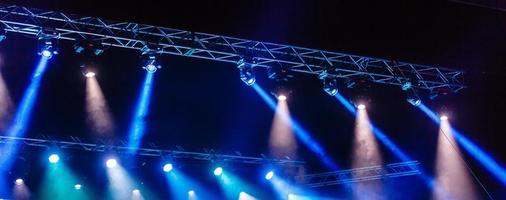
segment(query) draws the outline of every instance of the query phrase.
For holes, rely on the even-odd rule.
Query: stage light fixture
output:
[[[104,51],[104,49],[103,45],[99,42],[93,41],[89,41],[81,41],[74,44],[74,51],[79,54],[80,53],[87,52],[92,53],[97,56],[103,53]]]
[[[84,73],[84,76],[88,78],[91,78],[95,77],[96,73],[92,71],[88,71]]]
[[[281,94],[277,96],[277,98],[279,101],[283,101],[287,100],[287,96],[282,94]]]
[[[170,163],[168,163],[163,166],[163,170],[164,172],[168,172],[172,171],[173,167],[174,166]]]
[[[441,115],[440,118],[441,121],[444,121],[448,120],[448,116],[446,115]]]
[[[24,180],[20,178],[18,178],[15,180],[15,184],[18,185],[23,185],[24,184]]]
[[[74,187],[75,190],[81,190],[82,186],[81,184],[75,184]]]
[[[415,90],[412,88],[410,88],[406,90],[406,95],[407,95],[406,99],[411,105],[415,106],[419,106],[422,102],[422,101]],[[404,89],[404,86],[403,87]]]
[[[268,171],[270,172],[266,173],[265,178],[267,180],[271,180],[273,178],[274,174],[274,172],[272,171]]]
[[[240,74],[240,78],[245,84],[249,86],[253,85],[256,81],[254,70],[254,66],[252,64],[248,63],[243,59],[241,59],[238,63],[238,67]]]
[[[113,168],[117,166],[117,164],[118,164],[116,159],[108,159],[106,162],[106,166],[109,168]]]
[[[193,190],[189,190],[188,193],[189,196],[194,196],[195,195],[195,191]]]
[[[367,107],[363,104],[360,104],[356,107],[360,110],[363,110]]]
[[[147,61],[146,61],[144,66],[143,67],[146,71],[150,73],[154,73],[159,69],[161,69],[161,65],[158,64],[155,55],[149,55]]]
[[[132,192],[134,194],[140,194],[140,190],[138,189],[133,189]]]
[[[326,93],[331,96],[335,96],[338,92],[337,80],[329,75],[326,71],[321,74],[320,74],[319,78],[323,81],[323,88]]]
[[[222,167],[218,167],[216,168],[215,168],[213,172],[215,176],[219,176],[222,175],[223,171],[223,168]]]
[[[38,55],[40,55],[47,58],[51,58],[53,55],[57,55],[58,53],[58,43],[57,45],[59,35],[56,31],[52,30],[50,31],[41,31],[38,35]]]
[[[48,158],[49,162],[53,164],[57,163],[60,159],[59,155],[55,154],[51,154]]]

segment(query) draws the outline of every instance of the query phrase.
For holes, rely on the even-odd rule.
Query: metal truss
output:
[[[313,187],[320,187],[351,183],[390,178],[408,176],[417,175],[421,173],[419,169],[420,161],[409,161],[407,162],[395,163],[382,166],[375,166],[360,168],[345,170],[306,175],[297,177],[298,180],[302,180],[306,186]]]
[[[412,83],[414,88],[422,90],[449,89],[455,92],[464,88],[462,71],[439,67],[421,65],[347,54],[273,43],[195,32],[128,22],[117,22],[91,17],[84,17],[52,11],[48,11],[12,5],[0,5],[0,21],[6,31],[29,35],[36,35],[44,28],[52,28],[60,33],[60,39],[76,41],[85,40],[93,40],[108,46],[140,50],[146,46],[156,50],[162,54],[168,54],[235,63],[242,59],[246,59],[257,67],[283,67],[295,72],[316,75],[326,72],[338,78],[351,79],[356,78],[367,79],[380,84],[401,85],[408,82]]]
[[[189,159],[205,161],[213,161],[248,164],[268,164],[288,166],[300,166],[305,164],[305,162],[285,159],[275,159],[266,157],[262,155],[262,157],[256,157],[244,156],[237,152],[236,155],[229,155],[216,153],[214,150],[208,150],[204,153],[198,152],[193,152],[181,150],[169,150],[154,148],[138,148],[136,155],[152,157],[159,157],[171,159]],[[132,148],[124,146],[119,146],[103,144],[85,143],[81,141],[78,137],[70,137],[71,141],[66,141],[45,139],[25,138],[16,137],[0,136],[0,144],[19,143],[28,146],[44,148],[50,148],[69,149],[94,152],[114,152],[120,154],[130,154]],[[183,148],[179,147],[177,148],[181,149]]]

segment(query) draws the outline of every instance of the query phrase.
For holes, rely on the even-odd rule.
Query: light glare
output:
[[[448,119],[448,116],[446,115],[442,115],[440,118],[440,120],[445,121],[449,120]]]
[[[18,185],[23,185],[24,184],[24,180],[20,178],[19,178],[15,180],[15,184]]]
[[[91,78],[95,77],[96,73],[94,72],[89,71],[85,73],[85,77],[90,78]]]
[[[58,162],[60,159],[58,155],[56,154],[51,154],[48,159],[50,163],[54,163],[53,164]]]
[[[214,173],[215,176],[219,176],[223,173],[223,169],[224,168],[219,167],[215,168]]]
[[[278,96],[278,100],[283,101],[284,101],[288,98],[284,95],[282,94]]]
[[[273,178],[274,174],[274,172],[273,171],[269,171],[265,176],[266,181],[267,180],[271,180]]]
[[[163,167],[163,171],[165,172],[169,172],[173,169],[173,165],[169,163],[165,164]]]
[[[367,107],[363,104],[360,104],[356,107],[360,110],[363,110]]]
[[[77,190],[81,190],[82,186],[81,184],[76,184],[75,186],[74,184],[74,189]]]
[[[108,159],[106,162],[106,166],[109,168],[113,168],[117,166],[117,162],[116,159]]]

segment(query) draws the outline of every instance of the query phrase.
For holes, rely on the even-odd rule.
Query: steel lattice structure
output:
[[[138,148],[136,155],[143,156],[168,158],[173,159],[190,159],[206,161],[213,161],[237,163],[252,164],[269,164],[289,166],[300,166],[306,163],[302,161],[283,159],[276,159],[265,157],[266,156],[258,157],[244,156],[237,152],[236,155],[219,154],[212,150],[208,150],[204,153],[198,152],[193,152],[181,150],[170,150],[155,148]],[[32,138],[27,138],[0,136],[0,144],[4,144],[17,142],[27,146],[46,148],[72,149],[76,150],[96,152],[106,152],[111,151],[120,154],[129,154],[132,149],[126,146],[120,146],[104,144],[87,143],[83,142],[77,137],[70,137],[71,141],[56,140]]]
[[[311,174],[303,176],[297,177],[297,179],[302,180],[304,184],[310,187],[321,187],[342,184],[374,180],[389,178],[408,176],[416,175],[421,174],[419,167],[420,163],[417,161],[409,161],[398,163],[388,164],[384,166],[375,166],[351,169],[347,170],[343,170],[332,172],[328,172],[315,174]]]
[[[326,72],[338,78],[351,79],[356,78],[367,79],[377,83],[395,85],[401,85],[407,82],[412,83],[414,88],[426,90],[449,89],[455,92],[464,88],[462,71],[439,67],[421,65],[347,54],[273,43],[202,33],[128,22],[117,22],[91,17],[86,17],[13,5],[0,5],[0,21],[6,31],[29,35],[36,35],[44,28],[54,28],[59,34],[59,38],[67,40],[93,40],[107,46],[142,50],[147,44],[162,54],[168,54],[235,63],[242,59],[246,59],[255,66],[264,67],[270,67],[275,66],[284,67],[294,72],[316,75]]]

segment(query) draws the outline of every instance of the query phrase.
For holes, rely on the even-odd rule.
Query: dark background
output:
[[[502,163],[506,160],[504,119],[503,114],[506,110],[504,80],[505,53],[506,13],[499,11],[443,1],[319,1],[286,0],[264,1],[229,1],[219,0],[178,2],[168,1],[142,1],[109,5],[94,0],[80,1],[49,0],[45,1],[6,1],[2,2],[122,21],[130,21],[182,29],[341,52],[465,70],[467,88],[456,94],[451,94],[425,103],[437,110],[449,112],[452,124]],[[237,71],[232,64],[164,55],[163,62],[164,68],[156,74],[150,114],[144,145],[152,142],[166,149],[179,144],[189,150],[200,151],[204,148],[213,148],[225,153],[238,150],[247,155],[257,155],[267,152],[268,137],[273,114],[255,92],[240,81]],[[85,123],[85,81],[78,68],[80,63],[71,48],[72,43],[62,42],[61,53],[53,59],[45,75],[29,130],[29,138],[44,134],[57,138],[64,138],[71,135],[93,140],[102,137],[90,132]],[[373,86],[341,91],[345,96],[354,97],[361,95],[370,99],[368,109],[371,119],[407,153],[422,162],[427,170],[432,171],[437,138],[437,129],[422,112],[406,103],[401,90],[392,86],[372,85]],[[289,100],[291,112],[333,156],[342,167],[349,167],[354,120],[336,100],[322,92],[321,83],[314,77],[298,76],[294,79],[294,94]],[[97,77],[111,108],[117,127],[114,137],[105,139],[125,139],[131,115],[144,74],[140,66],[139,52],[115,48],[106,51],[99,61],[100,68]],[[8,39],[0,45],[0,53],[4,64],[1,69],[15,103],[19,102],[32,70],[37,60],[35,40],[11,33]],[[431,195],[417,178],[401,178],[389,182],[389,198],[403,199],[407,193],[413,198],[427,199]],[[498,181],[467,154],[467,161],[496,199],[506,198],[506,193]],[[301,144],[301,154],[309,163],[307,172],[319,172],[323,170],[316,160]],[[329,187],[319,192],[341,196],[343,188]],[[264,71],[258,70],[258,84],[267,85]],[[397,162],[385,149],[383,153],[387,162]],[[32,170],[29,175],[36,180],[38,175]]]

